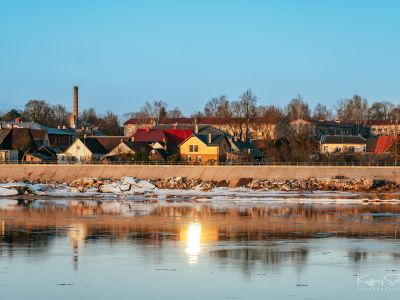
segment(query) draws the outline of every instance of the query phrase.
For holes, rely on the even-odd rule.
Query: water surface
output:
[[[2,299],[242,299],[373,299],[380,297],[397,300],[400,296],[400,248],[398,232],[400,223],[400,208],[398,204],[329,204],[262,202],[246,204],[213,201],[204,203],[176,199],[168,202],[115,200],[99,201],[58,199],[29,201],[0,199],[0,288]]]

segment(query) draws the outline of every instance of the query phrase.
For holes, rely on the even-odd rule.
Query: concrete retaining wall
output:
[[[30,180],[68,182],[78,178],[89,177],[104,177],[118,179],[124,176],[131,176],[144,179],[152,179],[168,177],[187,177],[218,181],[222,180],[226,180],[232,183],[242,178],[267,179],[305,179],[310,177],[331,178],[337,176],[345,176],[351,178],[359,178],[384,179],[400,183],[400,167],[347,167],[325,166],[190,166],[144,165],[0,165],[0,180]]]

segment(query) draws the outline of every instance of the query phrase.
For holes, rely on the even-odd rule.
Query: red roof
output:
[[[168,144],[173,146],[176,147],[193,134],[193,131],[191,130],[175,129],[167,129],[169,130],[164,130],[165,135],[167,139]]]
[[[393,144],[396,138],[395,136],[379,136],[376,143],[374,151],[374,153],[378,154],[381,153],[386,153],[390,148]]]
[[[159,129],[149,129],[145,128],[147,129],[138,129],[132,137],[134,142],[164,142],[166,141],[166,137],[163,130]]]

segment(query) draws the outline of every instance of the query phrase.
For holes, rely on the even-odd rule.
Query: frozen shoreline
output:
[[[306,203],[310,202],[317,203],[357,203],[364,202],[368,203],[375,202],[400,202],[400,195],[395,191],[384,192],[376,191],[363,191],[358,187],[356,191],[303,190],[280,190],[265,188],[254,188],[254,182],[249,183],[245,186],[232,188],[218,186],[211,182],[195,181],[183,178],[176,178],[162,179],[158,182],[138,179],[131,177],[125,177],[117,181],[105,179],[91,178],[84,178],[68,183],[34,183],[24,182],[0,183],[0,198],[36,199],[41,198],[74,198],[111,200],[116,199],[139,201],[165,201],[169,202],[182,201],[204,202],[219,201],[235,201],[255,203],[268,201],[273,202],[278,201],[282,203],[289,202]],[[366,181],[356,181],[364,185]],[[256,182],[258,186],[262,186],[262,182]],[[287,182],[281,184],[286,189]],[[174,188],[163,188],[168,185]],[[332,179],[336,182],[341,179]],[[324,183],[330,179],[324,179]],[[279,185],[275,181],[273,185]]]

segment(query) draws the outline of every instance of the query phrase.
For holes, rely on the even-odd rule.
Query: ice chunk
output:
[[[13,196],[18,195],[18,191],[14,189],[8,188],[4,188],[0,187],[0,197],[11,196]]]

